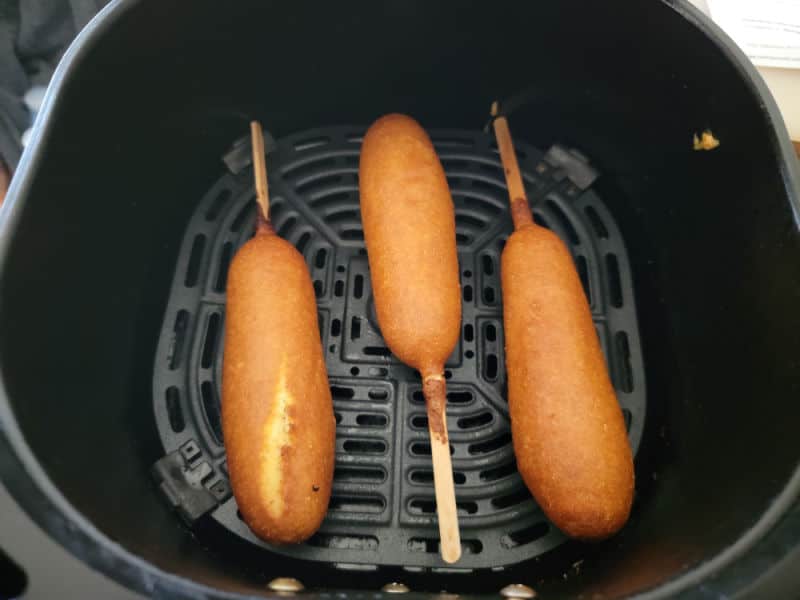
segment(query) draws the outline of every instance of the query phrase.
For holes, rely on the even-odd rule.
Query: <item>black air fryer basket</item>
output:
[[[46,531],[87,563],[136,590],[157,597],[236,597],[284,594],[378,598],[399,591],[469,597],[535,593],[540,597],[791,597],[800,587],[798,392],[800,388],[800,323],[792,314],[800,299],[797,167],[779,113],[757,74],[729,40],[685,2],[385,3],[324,4],[155,0],[121,0],[110,5],[76,40],[59,69],[2,213],[0,473],[7,488]],[[560,236],[573,252],[636,455],[637,489],[631,520],[619,535],[598,545],[569,541],[544,516],[517,474],[508,422],[498,259],[511,228],[503,171],[486,116],[496,98],[509,117],[534,218]],[[220,381],[226,274],[232,256],[253,232],[255,206],[247,127],[252,117],[265,124],[273,225],[305,255],[314,285],[337,423],[336,469],[329,513],[319,532],[302,545],[273,547],[255,537],[240,518],[229,485],[220,421]],[[358,157],[365,126],[387,111],[411,114],[428,130],[445,168],[455,205],[463,306],[462,337],[447,363],[448,417],[464,556],[449,566],[439,556],[427,422],[419,375],[391,356],[377,325],[358,205]],[[714,151],[694,152],[691,137],[709,128],[722,143]]]

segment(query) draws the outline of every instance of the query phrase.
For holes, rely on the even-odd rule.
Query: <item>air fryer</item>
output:
[[[305,3],[118,0],[102,12],[75,41],[58,70],[2,213],[0,467],[4,484],[44,530],[87,563],[135,590],[157,597],[236,597],[287,594],[378,598],[397,591],[476,597],[535,593],[542,598],[703,597],[790,590],[798,543],[797,344],[800,328],[792,314],[800,299],[797,170],[779,113],[754,69],[723,34],[685,2]],[[637,489],[631,520],[618,535],[598,545],[569,541],[546,519],[517,475],[509,434],[505,386],[499,254],[511,228],[499,156],[486,122],[494,99],[509,117],[535,218],[563,238],[574,254],[636,454]],[[255,212],[246,127],[256,117],[266,127],[273,223],[307,258],[318,301],[319,323],[337,416],[337,470],[328,517],[319,532],[302,546],[275,547],[256,539],[239,517],[229,488],[218,412],[227,265],[252,231]],[[375,318],[358,208],[358,153],[365,126],[387,111],[411,114],[427,128],[445,167],[456,210],[463,307],[462,337],[447,366],[454,471],[463,543],[462,561],[450,566],[439,559],[430,458],[418,375],[390,356]],[[713,151],[694,151],[691,138],[707,129],[721,142]],[[294,592],[274,581],[294,577]]]

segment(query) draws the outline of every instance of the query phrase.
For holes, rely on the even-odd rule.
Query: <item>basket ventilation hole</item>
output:
[[[351,533],[343,534],[335,534],[318,532],[305,543],[313,547],[362,551],[376,551],[379,545],[379,541],[375,536],[367,535],[356,535]]]
[[[375,356],[388,357],[391,355],[391,351],[387,347],[373,346],[368,346],[363,348],[363,353],[368,356]]]
[[[335,469],[334,480],[340,482],[347,483],[351,482],[355,483],[359,482],[368,483],[380,483],[386,480],[386,472],[379,468],[357,467],[340,467]]]
[[[306,246],[311,238],[311,234],[309,231],[305,231],[300,237],[297,242],[296,245],[297,250],[302,254],[304,251]]]
[[[351,320],[350,334],[351,340],[358,340],[361,335],[361,320],[358,316],[353,316]]]
[[[589,304],[591,305],[592,302],[591,297],[591,292],[589,280],[588,262],[585,256],[580,255],[576,257],[576,268]]]
[[[333,399],[338,400],[346,400],[351,399],[355,396],[355,392],[352,388],[340,386],[331,386],[330,388]]]
[[[340,237],[344,240],[349,241],[363,241],[364,237],[362,229],[345,229],[340,233]],[[366,252],[363,253],[366,254]]]
[[[194,287],[197,282],[206,242],[206,235],[196,235],[193,241],[184,282],[186,287]]]
[[[415,470],[410,473],[410,480],[414,483],[424,485],[432,485],[434,482],[433,470]],[[463,472],[453,471],[453,478],[455,485],[463,485],[466,481],[466,476]]]
[[[535,541],[545,536],[549,531],[549,525],[545,522],[540,522],[531,526],[509,534],[502,536],[500,542],[503,547],[509,549],[524,545]]]
[[[298,181],[295,186],[298,193],[311,197],[315,196],[317,192],[322,191],[329,187],[343,182],[345,178],[339,174],[331,174],[320,177],[314,177]]]
[[[620,366],[620,378],[619,385],[622,390],[627,393],[632,392],[634,387],[632,366],[631,363],[630,347],[628,337],[625,332],[617,332],[615,335],[615,344]]]
[[[169,360],[169,368],[173,370],[177,369],[180,365],[184,348],[189,320],[189,313],[185,310],[181,310],[177,313],[173,329],[173,338],[171,352]]]
[[[388,418],[386,415],[369,413],[370,414],[359,414],[356,418],[356,423],[361,426],[370,427],[385,427],[388,422]]]
[[[325,219],[329,224],[350,223],[358,220],[359,211],[347,209],[348,210],[340,210],[328,214]]]
[[[485,224],[484,220],[474,216],[466,214],[456,214],[455,219],[456,224],[467,228],[471,228],[482,229]]]
[[[379,497],[370,497],[340,496],[334,495],[330,497],[329,506],[329,510],[347,512],[370,512],[375,513],[382,512],[386,505],[385,501]]]
[[[358,274],[354,279],[353,295],[355,299],[361,299],[363,295],[364,287],[364,278],[362,274]]]
[[[457,426],[462,429],[474,429],[490,423],[493,421],[493,416],[491,412],[486,411],[469,417],[462,417],[457,420]]]
[[[517,468],[516,463],[512,461],[512,462],[490,469],[479,472],[479,478],[481,481],[490,482],[498,480],[512,475],[517,473]]]
[[[595,208],[591,206],[586,206],[585,212],[594,230],[601,239],[606,239],[610,236],[608,230]]]
[[[230,231],[234,233],[239,232],[242,228],[246,220],[247,220],[252,216],[254,218],[255,213],[254,196],[252,201],[248,201],[235,217],[230,226]]]
[[[546,206],[547,206],[560,227],[565,233],[569,241],[573,245],[578,245],[580,240],[576,230],[572,223],[555,201],[551,199],[546,202]]]
[[[387,390],[382,388],[373,388],[368,391],[368,396],[371,400],[382,401],[387,400],[389,395]]]
[[[436,503],[434,499],[429,499],[415,499],[410,502],[409,507],[411,512],[419,514],[435,514],[436,510]],[[457,511],[459,515],[468,515],[475,514],[478,510],[478,504],[473,501],[463,501],[461,502],[457,502]]]
[[[217,401],[214,385],[209,381],[204,381],[201,385],[201,397],[203,408],[215,439],[218,443],[222,442],[221,419],[219,402]]]
[[[468,450],[469,453],[474,455],[487,454],[505,447],[511,443],[511,436],[508,432],[501,435],[483,442],[472,444],[469,445]]]
[[[485,367],[484,370],[485,378],[490,381],[494,381],[497,379],[498,371],[498,359],[497,355],[493,354],[489,354],[486,359]]]
[[[514,493],[491,499],[491,504],[496,508],[503,509],[522,503],[531,499],[531,495],[527,488],[523,487]]]
[[[297,223],[297,218],[294,216],[289,216],[277,229],[277,234],[281,237],[286,238]]]
[[[490,276],[494,274],[494,263],[491,256],[484,254],[482,257],[482,264],[483,272],[486,276]]]
[[[220,253],[220,257],[217,274],[215,279],[214,290],[217,292],[224,292],[225,289],[228,271],[233,252],[233,247],[232,243],[228,242],[224,244]]]
[[[345,452],[356,454],[381,454],[385,452],[387,448],[387,446],[385,442],[381,440],[346,440],[343,444],[343,448]]]
[[[429,442],[415,442],[410,446],[411,454],[419,456],[431,456],[431,446]],[[451,443],[450,448],[450,454],[453,455],[454,453],[454,448]]]
[[[547,229],[551,229],[550,225],[543,215],[539,211],[534,211],[533,216],[534,222],[540,226]]]
[[[171,428],[175,433],[179,433],[183,431],[185,427],[185,423],[180,404],[179,388],[172,386],[167,389],[165,395],[166,407]]]
[[[207,369],[212,366],[214,357],[216,353],[217,343],[219,335],[220,323],[221,318],[219,313],[212,313],[208,319],[205,337],[201,359],[201,367]]]
[[[447,393],[447,399],[448,403],[457,404],[465,404],[469,403],[473,400],[473,396],[472,392],[468,391],[451,391]]]
[[[609,286],[610,301],[614,307],[619,308],[623,306],[623,296],[622,292],[621,279],[617,257],[612,254],[606,254],[606,267]]]
[[[428,429],[428,419],[426,415],[414,415],[411,420],[411,424],[414,428],[421,429]]]

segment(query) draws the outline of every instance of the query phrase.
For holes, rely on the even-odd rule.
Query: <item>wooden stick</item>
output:
[[[267,176],[263,132],[261,125],[258,121],[251,121],[250,125],[252,144],[252,159],[254,171],[256,190],[256,200],[260,207],[265,222],[269,223],[269,205],[268,182]]]
[[[440,538],[440,552],[444,562],[455,563],[461,557],[461,546],[448,433],[446,419],[446,384],[443,374],[424,376],[423,383],[423,391],[426,401],[431,445],[435,492]]]
[[[524,226],[534,224],[518,163],[516,154],[511,137],[506,117],[498,115],[498,104],[494,102],[491,109],[491,115],[495,117],[493,125],[503,166],[510,199],[512,217],[515,229],[519,229]]]

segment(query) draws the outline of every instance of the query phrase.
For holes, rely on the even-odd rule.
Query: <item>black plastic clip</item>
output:
[[[549,165],[558,171],[552,175],[556,181],[560,181],[566,177],[580,190],[585,190],[598,178],[599,172],[590,165],[587,157],[577,150],[571,148],[569,149],[557,144],[550,147],[544,157],[544,161]]]
[[[191,526],[201,517],[215,508],[230,497],[231,492],[227,481],[217,475],[209,463],[205,461],[196,441],[190,440],[182,445],[177,451],[173,451],[157,461],[152,468],[152,473],[161,492],[186,523]]]
[[[234,141],[231,147],[221,158],[230,172],[235,175],[239,174],[241,171],[252,163],[252,149],[250,135],[249,133]],[[265,154],[271,153],[277,146],[275,139],[268,131],[264,130],[263,133],[264,138]]]

